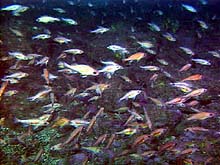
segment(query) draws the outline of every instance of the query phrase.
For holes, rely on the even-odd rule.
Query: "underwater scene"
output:
[[[0,5],[0,108],[0,165],[50,165],[83,164],[94,165],[111,164],[122,165],[126,164],[173,165],[218,165],[220,161],[220,0],[215,0],[1,0]]]

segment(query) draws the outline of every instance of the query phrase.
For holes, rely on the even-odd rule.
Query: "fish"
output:
[[[23,37],[23,35],[20,31],[15,29],[9,28],[17,37]]]
[[[4,96],[8,96],[9,97],[14,95],[18,93],[18,91],[16,90],[10,90],[6,92],[5,91]],[[0,91],[0,98],[1,96],[1,89]]]
[[[199,2],[203,5],[207,5],[208,3],[208,1],[206,0],[199,0]]]
[[[162,36],[164,37],[168,40],[174,42],[176,41],[176,38],[171,34],[167,32],[168,33],[163,34]]]
[[[35,95],[27,98],[28,100],[33,101],[37,101],[37,102],[45,98],[46,96],[47,95],[53,90],[49,88],[50,89],[48,89],[41,91]]]
[[[17,10],[22,7],[22,5],[14,4],[12,5],[11,5],[4,7],[1,8],[1,11],[13,11]]]
[[[90,87],[84,90],[86,91],[83,92],[92,91],[90,90],[95,90],[96,92],[96,93],[101,95],[103,92],[105,90],[110,87],[110,84],[101,83],[99,84],[95,84]]]
[[[114,133],[117,134],[121,134],[128,135],[132,135],[136,133],[137,131],[137,129],[135,128],[129,128],[125,129],[119,132]]]
[[[177,97],[169,101],[165,102],[166,105],[183,105],[183,104],[187,99],[184,97],[180,97],[182,96],[178,97]]]
[[[188,127],[183,130],[185,131],[189,131],[193,133],[200,132],[200,131],[203,132],[207,132],[210,130],[202,127]]]
[[[197,81],[202,79],[203,77],[203,75],[199,74],[195,74],[193,75],[192,75],[188,77],[181,80],[181,82],[188,81]]]
[[[147,53],[148,52],[149,54],[156,55],[156,51],[151,49],[145,49]]]
[[[56,110],[58,110],[63,106],[61,104],[52,102],[53,103],[43,106],[42,108],[45,114],[46,113],[52,113]]]
[[[168,142],[167,142],[161,146],[160,147],[158,153],[159,154],[163,153],[165,151],[172,151],[172,150],[177,144],[177,143],[170,141]]]
[[[204,120],[208,118],[214,117],[216,115],[214,113],[208,112],[201,112],[197,113],[186,119],[189,120]]]
[[[116,109],[113,111],[121,113],[126,112],[127,112],[129,108],[127,107],[121,107]]]
[[[143,91],[139,90],[132,90],[130,91],[124,95],[124,96],[119,99],[119,102],[123,101],[121,100],[135,99],[137,95],[138,95]]]
[[[44,55],[34,53],[31,53],[26,55],[29,59],[29,57],[33,59],[35,58],[42,57]]]
[[[182,97],[187,98],[196,97],[206,92],[208,90],[204,88],[198,88],[200,89],[196,89],[191,92],[188,94]]]
[[[146,151],[142,153],[141,154],[142,157],[146,157],[149,158],[155,155],[156,155],[157,151],[152,150],[150,151]]]
[[[152,31],[160,32],[161,30],[159,26],[154,23],[148,23],[149,27]]]
[[[204,65],[208,65],[206,66],[211,65],[211,64],[208,60],[196,58],[195,58],[191,59],[191,60],[198,64]]]
[[[51,22],[52,23],[57,21],[58,22],[61,20],[58,18],[53,17],[45,15],[46,16],[42,16],[36,19],[37,22],[44,23],[50,23]]]
[[[99,71],[95,69],[88,65],[82,64],[74,64],[70,65],[64,62],[59,62],[58,65],[60,67],[65,67],[72,70],[73,71],[78,73],[82,76],[84,77],[89,76],[95,76],[99,75]]]
[[[74,54],[72,55],[83,54],[84,52],[84,51],[79,49],[69,49],[62,51],[65,53]]]
[[[190,84],[185,82],[173,82],[175,83],[170,83],[171,86],[176,87],[186,86],[187,87],[192,87],[194,86]]]
[[[188,55],[194,56],[195,54],[191,49],[184,47],[180,46],[182,47],[179,47],[182,51]]]
[[[25,56],[22,52],[9,52],[8,54],[13,57],[14,57],[19,60],[29,60],[33,59],[33,58]]]
[[[84,126],[89,124],[91,123],[85,120],[79,119],[73,119],[75,120],[70,120],[69,123],[69,125],[73,126],[77,128],[77,127]]]
[[[199,151],[199,149],[195,148],[189,148],[187,149],[186,149],[180,152],[180,155],[189,155],[197,151]]]
[[[125,76],[124,77],[123,75],[119,77],[121,78],[125,81],[129,83],[132,83],[132,81],[129,77]]]
[[[44,68],[43,71],[43,76],[48,86],[50,83],[49,76],[49,72],[47,68]]]
[[[91,97],[88,101],[89,102],[97,100],[102,97],[100,96],[95,96]]]
[[[101,147],[94,147],[90,146],[92,147],[83,147],[81,148],[87,151],[90,151],[92,153],[97,154],[101,152],[102,151]],[[91,6],[93,5],[88,5]],[[90,2],[89,4],[91,4]],[[86,163],[85,162],[85,164],[86,164]]]
[[[123,59],[123,61],[137,61],[138,62],[139,61],[146,56],[146,54],[142,52],[139,52],[131,55],[127,58]]]
[[[7,80],[10,84],[14,84],[19,83],[19,80],[12,78],[2,78],[1,80],[6,82]]]
[[[186,93],[191,92],[192,91],[191,86],[192,88],[192,85],[182,82],[178,82],[174,83],[170,83],[171,86],[179,88],[180,90]]]
[[[30,126],[28,125],[33,126],[36,128],[42,126],[46,126],[50,123],[48,121],[51,116],[51,114],[45,114],[38,118],[28,119],[20,119],[16,118],[14,119],[15,123],[21,123],[25,126]]]
[[[163,65],[168,66],[169,64],[166,60],[162,59],[157,59],[158,62]]]
[[[202,28],[204,29],[208,29],[208,26],[204,21],[198,20],[197,21]]]
[[[143,41],[141,42],[137,42],[142,48],[147,49],[154,47],[153,43],[150,41]]]
[[[151,101],[157,105],[157,106],[162,107],[165,105],[163,102],[158,99],[150,97],[148,97]]]
[[[47,34],[39,34],[34,36],[33,35],[32,40],[36,40],[34,39],[41,40],[39,39],[43,40],[51,38],[51,35]]]
[[[29,76],[29,74],[24,72],[18,71],[20,72],[16,72],[10,75],[8,75],[4,76],[4,79],[15,79],[19,80],[28,76]]]
[[[66,43],[72,42],[72,40],[61,36],[59,36],[53,39],[53,40],[58,43],[61,44],[65,44],[63,43],[68,44]]]
[[[86,92],[82,92],[74,96],[76,98],[81,98],[86,97],[90,95],[90,93]]]
[[[160,69],[160,68],[156,66],[149,65],[147,66],[140,66],[140,68],[141,68],[148,71],[159,71]]]
[[[198,96],[206,92],[208,90],[204,88],[200,88],[195,90],[194,90],[188,94],[183,96],[185,98],[197,97]]]
[[[102,34],[110,30],[109,28],[101,27],[103,26],[98,26],[98,28],[94,30],[90,31],[90,33],[101,34]]]
[[[157,137],[161,136],[164,132],[165,134],[165,131],[168,129],[164,128],[159,128],[157,129],[152,132],[151,132],[150,136]]]
[[[187,10],[188,11],[193,12],[191,13],[196,13],[197,11],[194,7],[186,4],[181,4],[183,8]]]
[[[220,58],[220,54],[216,51],[208,51],[208,53],[209,53],[213,56],[215,57]]]
[[[12,11],[12,15],[15,16],[20,16],[20,14],[28,10],[30,8],[26,6],[22,6],[16,10]]]
[[[187,64],[183,66],[177,71],[181,72],[189,70],[192,66],[192,64]]]
[[[159,16],[162,16],[164,14],[163,11],[159,10],[155,10],[153,13]]]
[[[1,98],[4,93],[6,89],[6,87],[7,87],[9,82],[7,81],[5,82],[3,82],[0,89],[0,101],[1,99]]]
[[[41,59],[42,60],[37,61],[35,65],[39,65],[42,66],[43,65],[47,65],[47,64],[49,61],[49,57],[46,56]]]
[[[70,18],[61,18],[61,20],[70,25],[78,25],[78,23],[74,20]]]
[[[110,45],[106,48],[110,50],[111,50],[115,53],[118,52],[124,54],[128,54],[129,52],[127,49],[117,45]]]
[[[104,61],[101,61],[102,63],[106,65],[106,67],[105,65],[102,69],[98,70],[100,74],[101,73],[103,73],[108,76],[106,77],[110,79],[115,72],[120,69],[122,69],[124,68],[120,65],[111,61],[106,61],[108,62]]]
[[[58,12],[59,13],[64,14],[62,13],[66,13],[67,12],[63,9],[61,8],[53,8],[53,10]]]

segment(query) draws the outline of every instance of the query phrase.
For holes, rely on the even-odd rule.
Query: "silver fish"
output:
[[[78,23],[74,20],[70,18],[61,18],[61,20],[70,25],[78,25]]]
[[[36,19],[37,22],[46,23],[54,22],[59,21],[61,20],[58,18],[53,17],[49,16],[45,16],[47,15],[43,16],[42,16]]]
[[[127,49],[117,45],[108,45],[110,46],[106,47],[114,52],[117,52],[125,54],[128,54],[129,52]]]
[[[20,80],[20,79],[28,76],[30,74],[22,72],[17,72],[15,73],[14,73],[10,75],[7,75],[3,78],[6,79],[16,79]]]
[[[208,61],[204,59],[194,59],[196,58],[192,59],[192,61],[194,61],[196,63],[203,65],[210,65],[212,64]]]
[[[94,30],[90,31],[90,33],[102,34],[110,30],[109,28],[101,27],[103,26],[98,26],[98,28]]]
[[[36,94],[36,95],[29,97],[28,96],[28,100],[33,101],[37,101],[37,102],[45,98],[45,96],[49,94],[52,90],[53,89],[48,88],[50,89],[47,89]]]
[[[160,32],[161,30],[159,26],[154,23],[148,23],[149,26],[152,31]]]
[[[134,99],[135,99],[137,95],[138,95],[143,91],[139,90],[132,90],[130,91],[124,95],[124,96],[119,99],[119,102],[123,100]]]
[[[188,11],[195,13],[198,11],[192,6],[184,4],[182,4],[182,7]]]
[[[37,35],[32,37],[32,40],[38,39],[39,40],[40,39],[45,40],[43,39],[47,39],[51,37],[49,34],[39,34]]]

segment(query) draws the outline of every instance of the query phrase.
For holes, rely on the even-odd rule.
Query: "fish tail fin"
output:
[[[20,123],[20,120],[16,117],[14,117],[13,120],[14,123],[17,124],[15,123]]]

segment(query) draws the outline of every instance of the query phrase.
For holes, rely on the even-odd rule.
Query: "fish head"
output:
[[[215,115],[215,113],[209,113],[208,116],[210,117],[214,117]]]
[[[137,94],[140,94],[142,91],[143,90],[137,90]]]
[[[99,71],[97,70],[93,70],[92,75],[95,76],[99,75]]]

